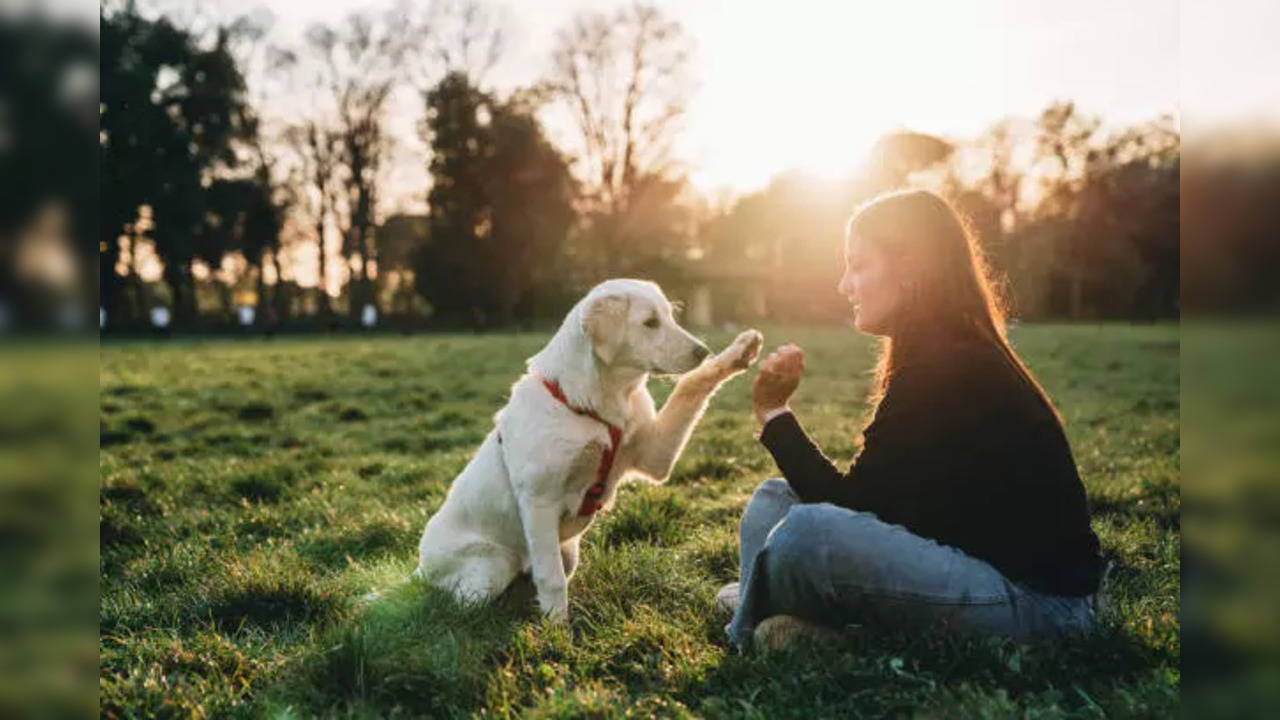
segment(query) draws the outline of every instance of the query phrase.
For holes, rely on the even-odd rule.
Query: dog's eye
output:
[[[644,322],[643,325],[648,328],[652,329],[656,329],[659,325],[659,321],[656,316],[652,316]]]

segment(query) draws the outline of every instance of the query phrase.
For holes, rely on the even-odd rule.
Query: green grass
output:
[[[736,379],[718,394],[666,487],[631,485],[586,536],[582,564],[570,587],[571,621],[566,629],[539,620],[527,580],[488,606],[464,607],[418,583],[400,586],[370,607],[357,599],[370,590],[395,586],[414,566],[420,529],[487,430],[525,359],[547,339],[539,334],[113,344],[102,348],[100,404],[101,710],[108,717],[161,716],[397,717],[401,716],[664,717],[1092,717],[1167,716],[1177,712],[1180,683],[1179,567],[1180,547],[1178,328],[1115,326],[1021,326],[1013,340],[1063,412],[1105,550],[1119,561],[1112,582],[1112,608],[1097,636],[1060,647],[892,634],[864,627],[836,648],[797,647],[771,655],[739,656],[729,650],[711,600],[719,585],[736,578],[736,520],[753,487],[777,471],[752,435],[747,378]],[[861,419],[873,345],[843,329],[764,328],[768,347],[794,340],[808,350],[808,371],[794,404],[829,455],[847,460]],[[661,402],[671,384],[654,380],[650,387]],[[721,347],[730,336],[712,332],[710,342]]]

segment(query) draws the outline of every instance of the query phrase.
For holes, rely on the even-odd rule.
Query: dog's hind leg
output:
[[[494,598],[503,592],[520,571],[520,562],[510,550],[496,545],[487,544],[482,546],[474,544],[465,550],[466,556],[458,560],[455,570],[439,584],[449,588],[458,599],[469,602],[477,602]]]
[[[567,579],[572,577],[578,564],[580,551],[579,546],[580,536],[576,536],[561,543],[560,548],[561,556],[564,567],[565,573]]]

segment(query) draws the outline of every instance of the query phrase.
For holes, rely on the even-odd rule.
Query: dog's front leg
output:
[[[553,620],[565,621],[568,614],[567,579],[559,538],[559,519],[562,507],[558,500],[538,498],[530,493],[521,497],[519,505],[524,532],[531,563],[532,578],[536,588],[538,602],[543,613]]]
[[[711,395],[725,381],[746,369],[758,354],[762,341],[762,335],[756,330],[747,330],[740,334],[725,350],[696,369],[682,376],[665,403],[653,420],[638,431],[634,441],[640,451],[637,455],[637,469],[659,482],[666,480],[688,440],[697,421],[706,409]]]

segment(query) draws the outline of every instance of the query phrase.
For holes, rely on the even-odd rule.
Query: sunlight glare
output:
[[[729,187],[741,191],[762,187],[776,173],[793,168],[826,180],[842,177],[861,164],[872,145],[884,133],[903,128],[942,133],[978,130],[956,124],[954,108],[975,103],[999,109],[1005,106],[1001,83],[989,81],[1000,75],[1004,52],[997,7],[967,2],[939,4],[897,3],[824,4],[821,15],[800,10],[783,13],[757,6],[738,6],[733,24],[715,25],[699,47],[701,85],[692,116],[688,153],[694,160],[693,184],[705,190]],[[963,63],[940,62],[947,57],[963,58]]]

